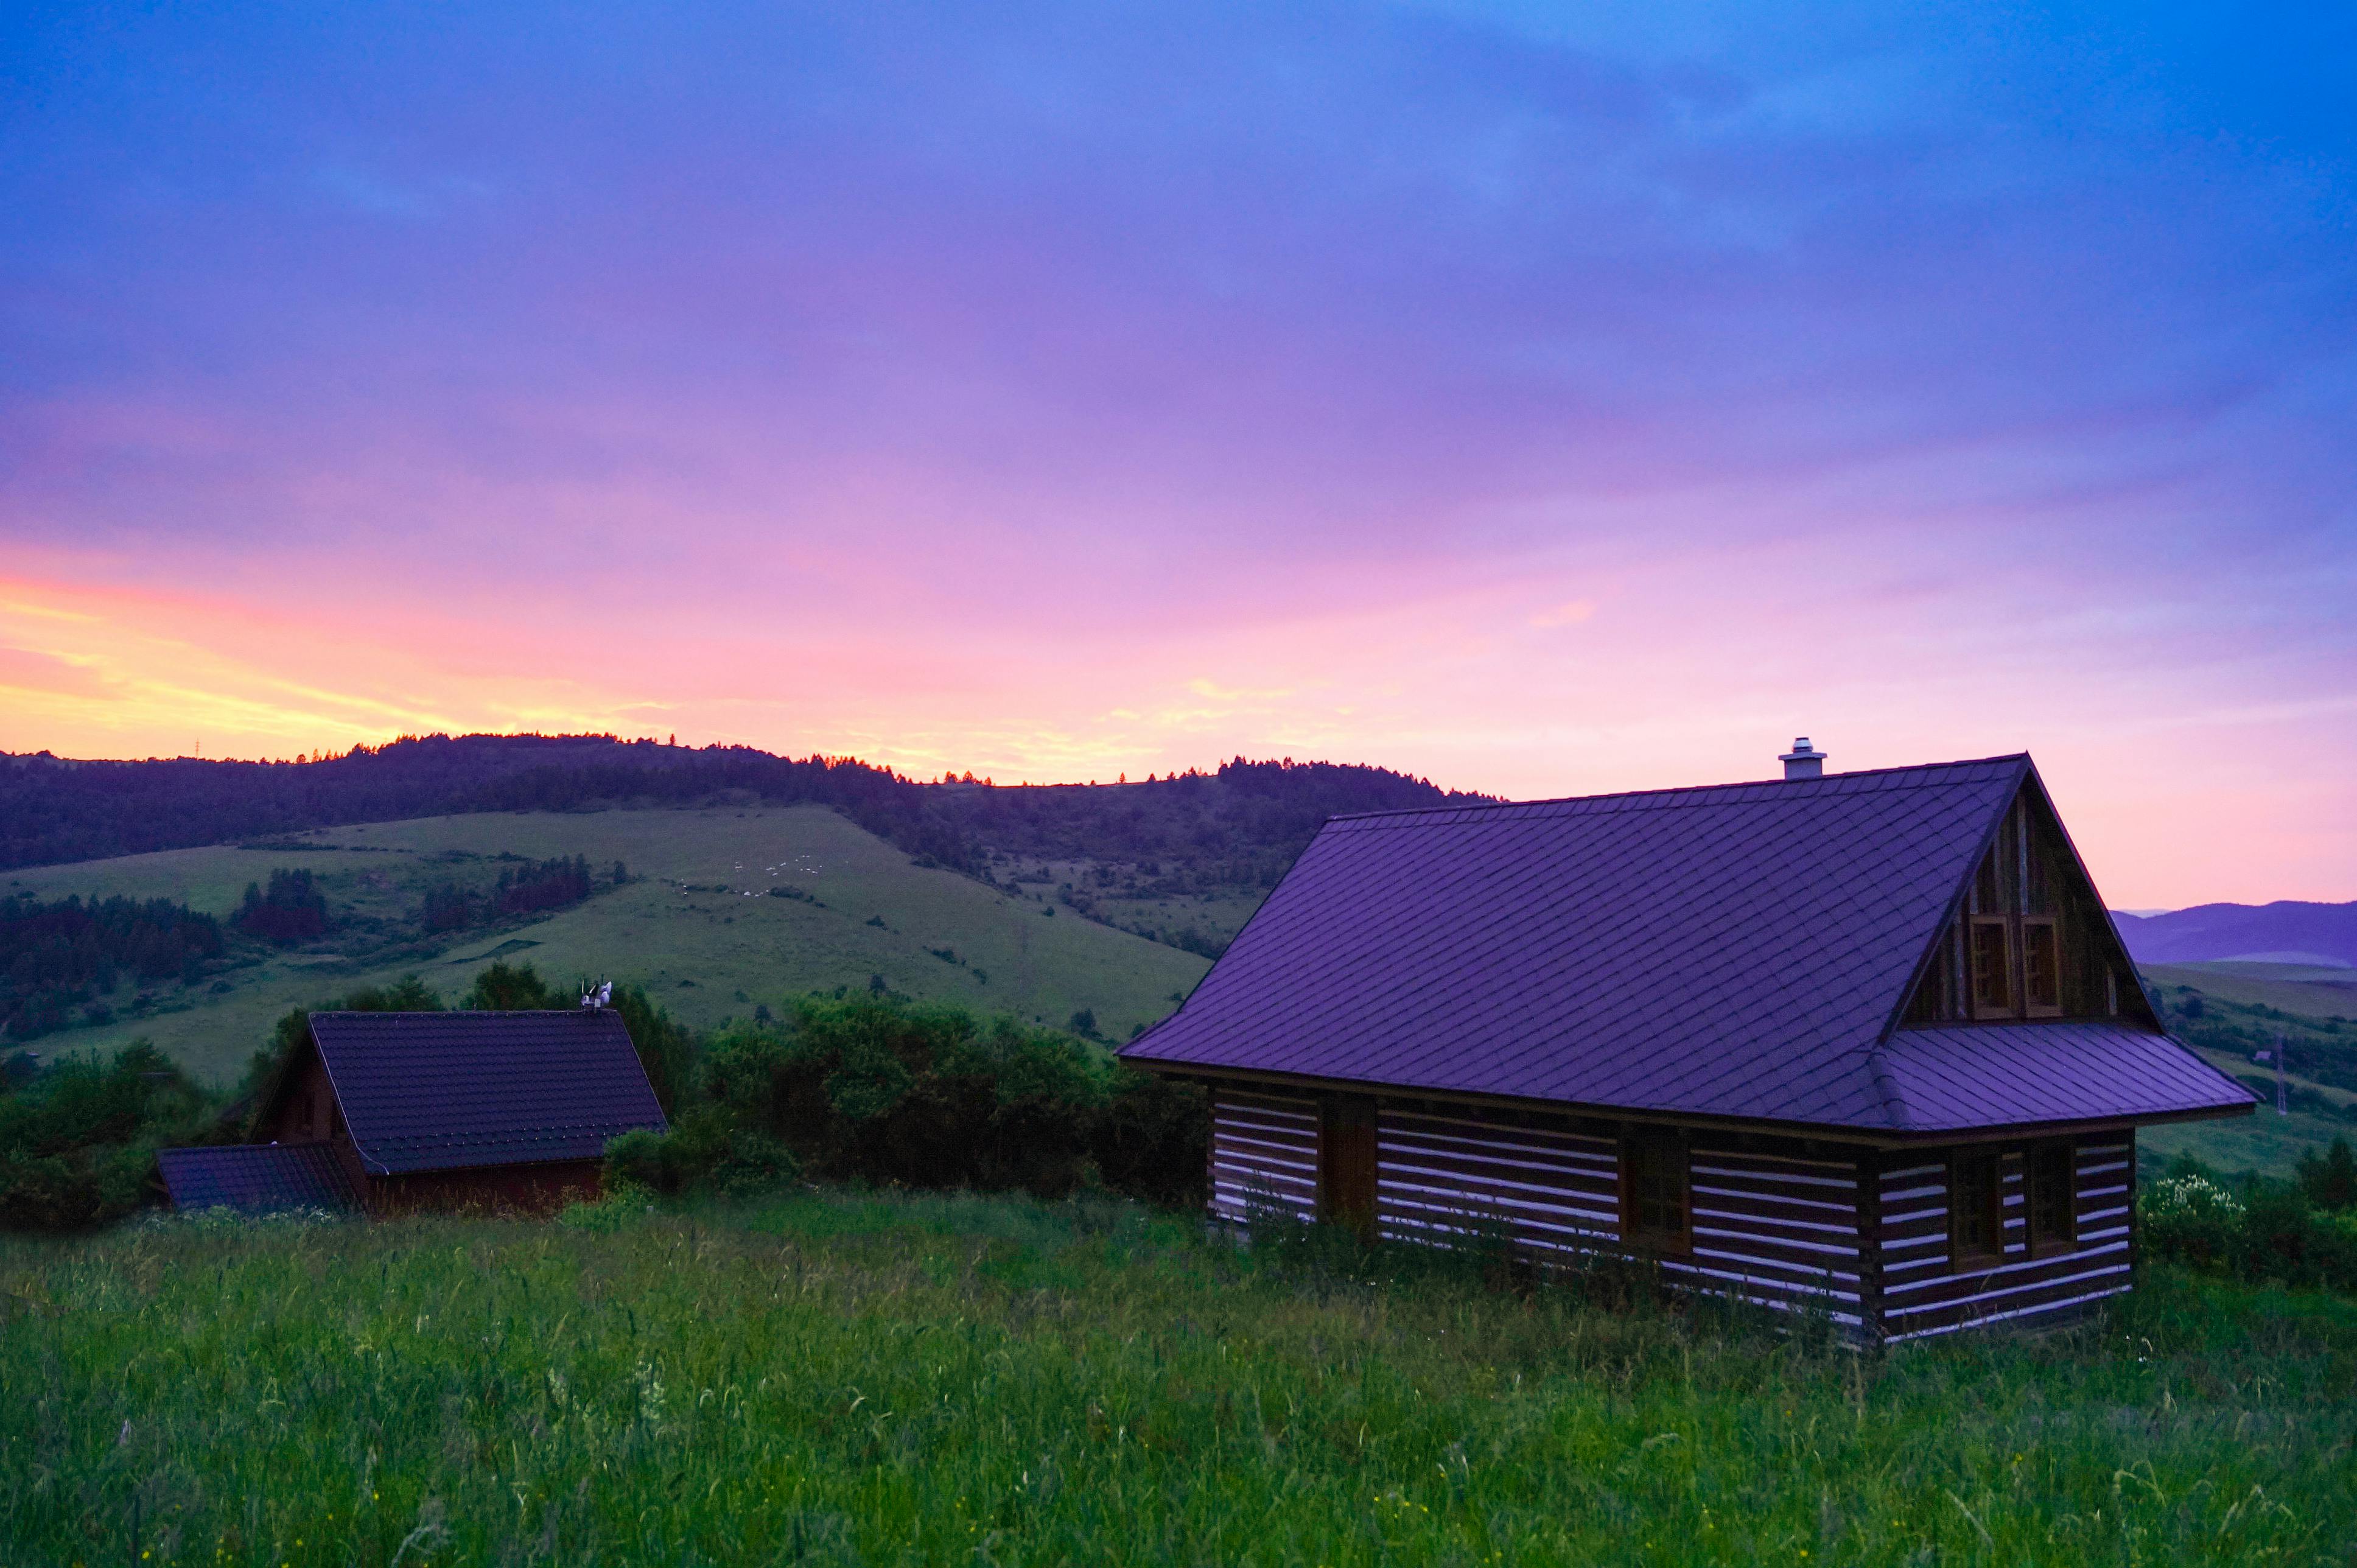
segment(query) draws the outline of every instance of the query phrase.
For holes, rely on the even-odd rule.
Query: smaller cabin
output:
[[[485,1208],[546,1210],[600,1193],[604,1149],[613,1137],[633,1130],[667,1131],[666,1120],[621,1016],[609,1009],[509,1012],[313,1013],[307,1036],[264,1094],[248,1144],[163,1151],[158,1161],[176,1208],[227,1206],[251,1214],[307,1207],[379,1213]]]

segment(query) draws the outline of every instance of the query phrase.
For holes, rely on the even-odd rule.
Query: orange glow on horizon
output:
[[[566,631],[545,613],[485,621],[359,598],[334,616],[253,605],[226,591],[0,576],[0,748],[83,757],[186,756],[289,758],[424,733],[601,733],[858,757],[923,780],[968,771],[1007,782],[1082,782],[1209,768],[1233,755],[1371,763],[1518,799],[1770,777],[1775,751],[1804,731],[1832,750],[1835,769],[2032,750],[2109,897],[2125,907],[2349,896],[2354,847],[2324,739],[2349,706],[2254,708],[2120,698],[2127,673],[2083,694],[2044,693],[2042,713],[2015,706],[2017,671],[1975,684],[1969,664],[1917,650],[1916,673],[1894,680],[1851,658],[1835,670],[1775,617],[1744,625],[1740,569],[1717,587],[1711,644],[1652,634],[1668,597],[1696,598],[1697,584],[1674,573],[1571,593],[1563,584],[1444,585],[1418,600],[1275,617],[1209,640],[1157,636],[1077,664],[1046,639],[998,650],[991,668],[893,635],[804,642],[790,637],[729,649],[656,639],[603,647],[595,626]],[[2297,764],[2270,777],[2192,737],[2224,734]],[[1904,618],[1853,634],[1885,646],[1906,631]],[[1730,664],[1728,639],[1749,643],[1752,656]],[[630,685],[617,680],[618,653],[637,668]]]

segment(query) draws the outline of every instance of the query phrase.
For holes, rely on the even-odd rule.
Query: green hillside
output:
[[[867,985],[878,974],[892,990],[1061,1024],[1085,1009],[1111,1041],[1163,1016],[1208,968],[1207,960],[1082,918],[1039,897],[999,891],[950,871],[929,868],[823,807],[746,807],[563,813],[483,813],[319,830],[254,846],[189,849],[10,872],[4,891],[52,898],[69,895],[167,897],[225,917],[249,884],[292,866],[314,873],[339,925],[327,940],[243,965],[192,988],[154,986],[144,1008],[124,986],[113,1024],[79,1026],[33,1042],[45,1054],[116,1046],[145,1035],[206,1079],[232,1079],[278,1013],[413,971],[447,996],[463,991],[495,956],[533,963],[551,977],[600,976],[645,984],[683,1021],[703,1027],[804,990]],[[489,886],[505,864],[580,854],[592,861],[600,886],[587,901],[546,916],[429,940],[417,918],[426,888],[442,881]],[[617,887],[607,877],[619,860],[631,879]]]
[[[2357,1138],[2357,984],[2349,970],[2237,961],[2145,967],[2143,974],[2171,1031],[2213,1064],[2253,1088],[2266,1102],[2247,1118],[2145,1129],[2138,1139],[2147,1168],[2157,1170],[2181,1153],[2224,1171],[2253,1170],[2274,1176],[2289,1176],[2303,1154],[2322,1150],[2337,1134]],[[2255,1061],[2255,1053],[2271,1048],[2279,1033],[2289,1042],[2287,1084],[2290,1115],[2276,1113],[2272,1064]]]
[[[2292,1015],[2328,1022],[2336,1017],[2357,1020],[2357,969],[2236,961],[2143,966],[2150,981],[2168,987],[2190,986],[2207,994],[2244,1007],[2270,1007]]]

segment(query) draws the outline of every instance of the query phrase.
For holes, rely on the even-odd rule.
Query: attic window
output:
[[[2013,978],[2007,918],[2001,915],[1973,917],[1970,926],[1970,981],[1973,1015],[1976,1017],[2010,1016],[2016,1013],[2013,997]]]
[[[2031,1016],[2059,1016],[2062,1011],[2060,945],[2056,921],[2050,917],[2029,917],[2022,924],[2024,985],[2028,1014]]]
[[[1631,1132],[1622,1139],[1623,1236],[1630,1244],[1661,1251],[1684,1254],[1691,1247],[1688,1152],[1682,1137],[1674,1132],[1644,1130]]]
[[[1951,1159],[1949,1208],[1952,1264],[1959,1271],[1995,1264],[2002,1259],[2002,1240],[1998,1156],[1993,1149],[1959,1150]]]

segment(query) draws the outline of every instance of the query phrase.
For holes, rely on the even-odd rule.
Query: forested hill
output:
[[[921,783],[852,758],[790,758],[747,747],[689,748],[597,736],[437,736],[405,738],[338,757],[288,763],[198,760],[70,761],[41,753],[0,760],[0,868],[50,864],[210,843],[242,842],[317,827],[488,811],[580,810],[616,805],[684,805],[735,800],[829,805],[910,854],[980,874],[996,855],[1161,863],[1197,884],[1267,886],[1329,815],[1474,798],[1375,767],[1235,759],[1216,769],[1129,784],[996,788],[969,782]]]

